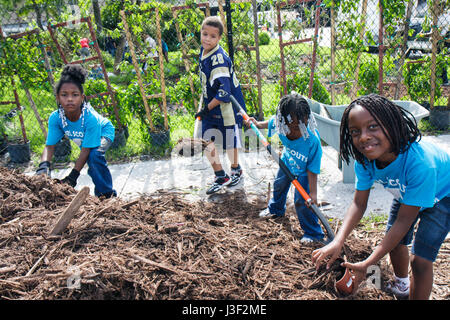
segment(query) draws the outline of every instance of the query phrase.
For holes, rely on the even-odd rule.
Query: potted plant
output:
[[[23,120],[22,115],[22,107],[18,107],[13,109],[4,115],[0,117],[2,135],[7,143],[7,150],[9,154],[11,162],[16,163],[24,163],[30,161],[31,157],[30,142],[27,137]]]
[[[157,115],[153,117],[154,130],[152,130],[149,126],[148,131],[150,139],[150,143],[155,146],[167,146],[170,141],[170,126],[166,129],[164,126],[164,118],[161,114],[157,114]]]

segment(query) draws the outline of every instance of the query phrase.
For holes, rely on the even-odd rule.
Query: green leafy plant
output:
[[[423,63],[418,63],[406,64],[403,68],[404,81],[408,91],[409,96],[415,101],[422,103],[428,100],[431,92],[431,57],[425,57]],[[441,55],[437,55],[436,72],[437,76],[436,78],[435,95],[435,99],[440,98],[442,94],[441,87],[442,83],[442,79],[440,76],[442,73],[448,62],[448,58]]]
[[[259,35],[259,45],[268,45],[270,42],[270,37],[268,33],[266,32],[261,32]]]
[[[194,84],[194,91],[199,94],[195,97],[193,96],[190,88],[189,79],[187,75],[180,78],[176,81],[175,85],[167,88],[169,98],[172,103],[182,104],[190,114],[196,114],[198,106],[196,106],[194,101],[199,99],[201,92],[201,86],[199,76],[195,73],[190,73]]]
[[[310,78],[310,70],[306,68],[302,68],[298,72],[287,75],[286,79],[286,83],[287,93],[294,91],[302,95],[307,96],[308,94]],[[318,77],[316,73],[313,80],[312,99],[327,104],[331,104],[331,99],[330,95],[324,86],[323,86]],[[280,83],[276,86],[280,96],[284,95],[284,91],[283,87]]]

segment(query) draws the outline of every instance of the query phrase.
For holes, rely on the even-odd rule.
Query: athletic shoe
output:
[[[314,242],[315,240],[307,236],[303,236],[300,241],[303,244],[309,244]]]
[[[229,187],[231,187],[237,185],[240,181],[242,174],[242,169],[237,169],[231,168],[231,172],[230,174],[231,180],[231,184],[230,182]]]
[[[265,209],[259,213],[259,217],[262,218],[272,218],[276,217],[276,215],[271,213],[270,214],[269,208],[267,208]]]
[[[407,285],[400,281],[396,280],[392,281],[390,281],[386,286],[386,291],[391,293],[395,295],[396,297],[401,298],[407,298],[409,295],[409,285]]]
[[[225,177],[216,177],[214,182],[210,188],[205,193],[209,195],[215,193],[221,189],[225,186],[229,185],[232,181],[230,177],[227,175],[223,176]]]

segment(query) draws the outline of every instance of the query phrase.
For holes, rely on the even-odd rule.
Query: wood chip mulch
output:
[[[302,245],[299,240],[303,234],[294,212],[288,212],[284,218],[261,220],[257,215],[266,204],[266,197],[248,197],[244,194],[224,197],[222,203],[197,202],[191,203],[178,193],[163,191],[127,202],[118,198],[102,200],[89,196],[64,232],[57,236],[49,236],[50,231],[77,193],[74,189],[42,176],[28,176],[0,167],[0,299],[236,299],[240,300],[253,299],[344,299],[389,300],[396,298],[382,290],[392,275],[392,268],[385,257],[380,263],[381,277],[381,290],[364,283],[355,295],[344,297],[335,291],[334,282],[340,271],[335,268],[328,272],[321,268],[317,271],[311,261],[311,252],[321,245]],[[383,236],[382,227],[367,228],[361,225],[348,239],[344,251],[348,260],[354,262],[366,258]],[[446,240],[434,265],[434,283],[431,299],[445,300],[450,298],[449,278],[450,264],[450,242]],[[331,222],[333,229],[337,229],[340,222],[336,220]]]

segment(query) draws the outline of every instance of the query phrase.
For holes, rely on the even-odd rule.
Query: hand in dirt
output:
[[[345,262],[341,264],[344,267],[349,268],[352,272],[354,276],[354,288],[352,293],[356,292],[360,284],[366,279],[367,271],[367,267],[364,262],[353,263]]]
[[[80,174],[76,169],[72,169],[72,170],[69,175],[65,177],[65,178],[61,180],[62,183],[66,183],[73,187],[75,187],[77,183],[77,178],[78,178]]]
[[[326,268],[328,270],[332,264],[339,256],[342,248],[337,242],[333,241],[321,248],[313,251],[312,256],[312,262],[316,264],[316,270],[318,270],[320,266],[322,261],[328,257],[330,257],[327,263]]]

